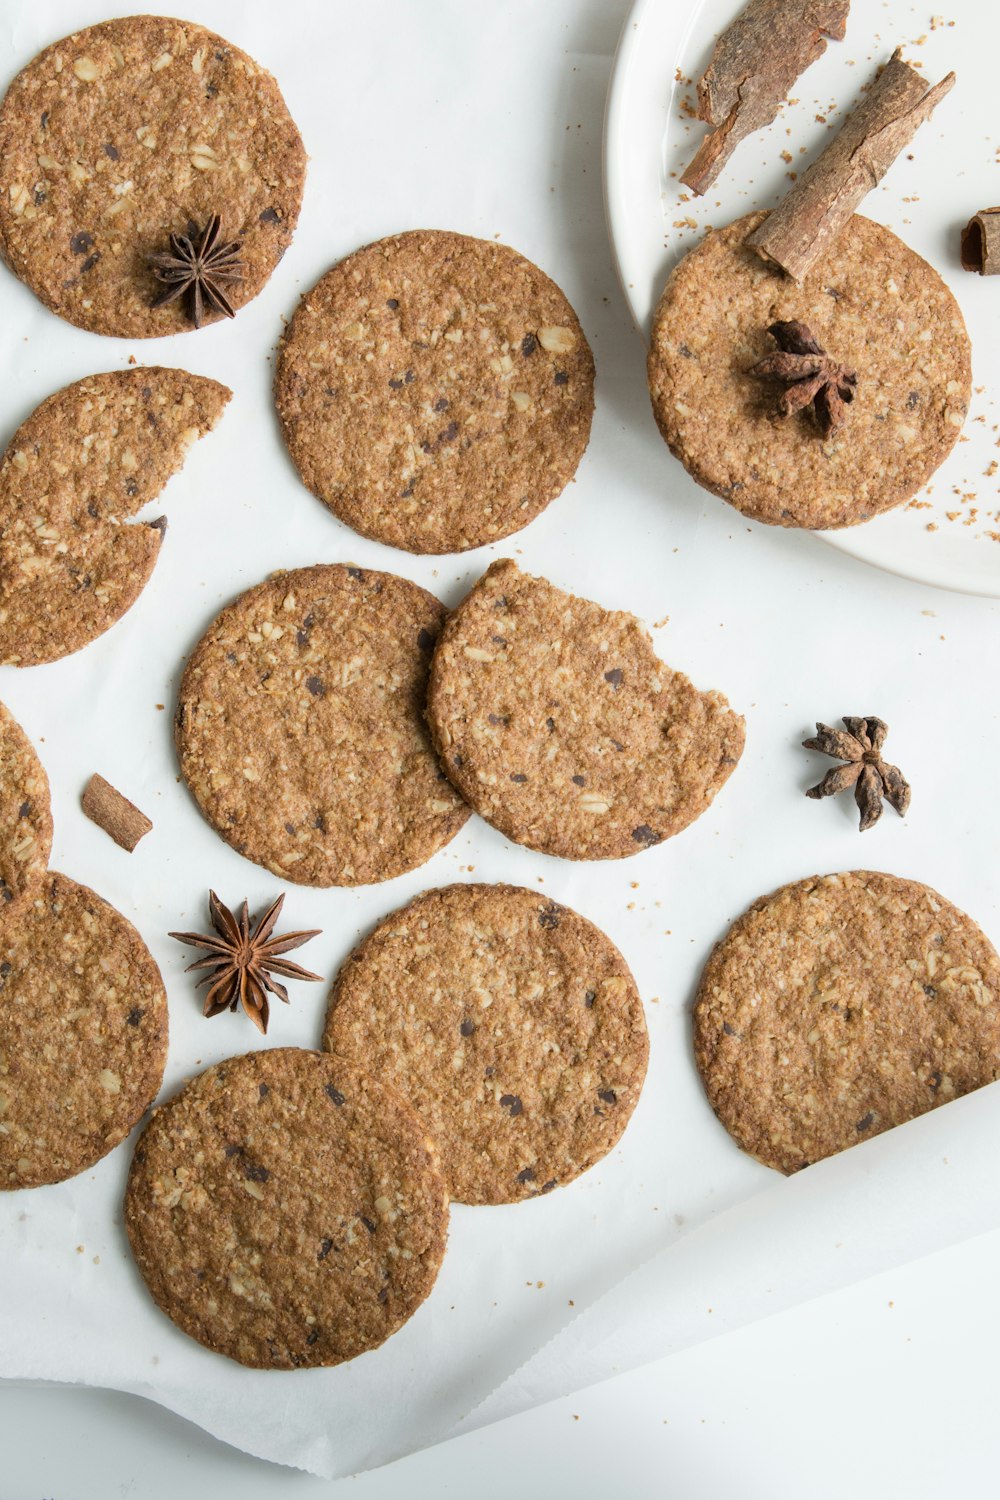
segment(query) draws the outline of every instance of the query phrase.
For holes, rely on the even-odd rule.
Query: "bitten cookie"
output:
[[[385,880],[420,865],[456,834],[469,811],[440,770],[423,717],[429,660],[446,612],[438,600],[417,585],[393,575],[344,565],[319,565],[276,575],[240,596],[217,617],[192,655],[181,684],[176,722],[176,739],[182,773],[206,818],[237,851],[287,880],[314,885],[357,885]]]
[[[343,259],[303,299],[281,344],[275,384],[275,400],[290,455],[305,485],[348,525],[365,536],[417,553],[457,552],[495,541],[525,527],[573,478],[588,441],[593,409],[594,361],[577,317],[561,290],[539,268],[505,245],[440,231],[413,231],[374,243]]]
[[[0,254],[14,272],[54,313],[89,331],[133,339],[171,334],[192,326],[182,300],[154,310],[150,305],[162,288],[149,266],[149,256],[168,250],[170,233],[186,234],[218,213],[224,239],[242,241],[243,282],[226,287],[237,309],[260,292],[287,247],[298,218],[307,164],[304,149],[273,77],[240,50],[199,25],[168,18],[141,15],[104,22],[69,36],[43,51],[13,80],[0,111]]]
[[[856,214],[834,247],[799,285],[769,268],[743,241],[766,215],[756,212],[706,236],[673,271],[656,309],[647,374],[654,413],[664,439],[696,481],[753,519],[786,527],[839,528],[862,522],[913,497],[957,442],[971,397],[970,343],[957,302],[935,270],[886,228]],[[749,373],[753,365],[776,350],[768,328],[783,321],[803,323],[829,357],[857,376],[843,427],[825,437],[811,405],[788,416],[779,415],[782,385]]]
[[[87,377],[45,399],[15,433],[0,463],[0,664],[26,667],[56,660],[85,646],[115,623],[135,602],[151,574],[163,539],[165,521],[127,524],[181,466],[189,447],[216,424],[232,393],[218,382],[175,369],[141,367]]]
[[[619,858],[634,854],[682,830],[706,809],[739,760],[744,744],[744,722],[717,692],[700,692],[656,657],[647,631],[634,616],[573,596],[503,560],[494,563],[450,616],[433,659],[428,700],[428,720],[446,772],[468,803],[508,838],[542,852],[572,859]]]
[[[0,702],[0,911],[39,883],[47,868],[53,830],[47,776],[27,736],[5,706]]]
[[[250,1367],[278,1369],[335,1365],[379,1346],[415,1312],[434,1284],[445,1250],[449,1202],[434,1150],[415,1114],[395,1092],[334,1058],[296,1049],[274,1049],[227,1060],[196,1077],[153,1115],[136,1148],[124,1204],[125,1224],[138,1267],[159,1307],[185,1332],[209,1348]]]
[[[158,968],[137,931],[124,917],[91,890],[59,874],[51,873],[0,919],[0,1189],[17,1189],[62,1181],[91,1167],[124,1139],[154,1099],[162,1080],[167,1048],[168,1021],[166,996]]]
[[[397,1089],[415,1107],[432,1138],[442,1144],[444,1169],[453,1199],[470,1204],[505,1203],[539,1195],[575,1178],[607,1154],[618,1141],[639,1098],[649,1056],[646,1024],[635,982],[621,954],[597,927],[571,910],[533,891],[505,885],[455,885],[426,892],[382,921],[348,958],[334,986],[323,1041],[324,1048],[370,1070]]]
[[[766,1164],[789,1174],[1000,1077],[1000,959],[975,922],[926,886],[889,875],[860,871],[803,880],[756,901],[716,947],[702,976],[694,1012],[695,1055],[713,1110],[741,1147]]]

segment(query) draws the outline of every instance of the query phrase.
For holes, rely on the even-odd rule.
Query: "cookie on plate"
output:
[[[656,657],[647,631],[634,616],[573,596],[503,560],[494,563],[450,616],[432,661],[427,717],[446,772],[468,803],[508,838],[542,852],[572,859],[619,858],[634,854],[682,830],[706,809],[735,766],[744,746],[744,723],[718,692],[702,692]]]
[[[229,1059],[199,1075],[154,1114],[137,1145],[125,1196],[124,1219],[136,1262],[156,1303],[181,1329],[204,1345],[249,1367],[278,1369],[335,1365],[379,1346],[415,1312],[434,1284],[445,1250],[449,1202],[435,1152],[414,1112],[394,1091],[335,1058],[287,1047]]]
[[[639,1098],[648,1059],[648,1037],[640,998],[626,961],[602,931],[580,915],[537,892],[511,886],[473,884],[429,890],[383,920],[346,960],[332,993],[323,1042],[325,1049],[371,1071],[394,1087],[414,1106],[432,1137],[443,1144],[443,1165],[452,1198],[470,1204],[498,1204],[538,1196],[580,1175],[609,1152],[621,1136]]]
[[[52,871],[19,902],[0,915],[0,1190],[33,1187],[65,1180],[93,1166],[125,1138],[154,1099],[162,1080],[167,1048],[168,1021],[166,997],[159,970],[138,932],[123,916],[90,889]]]
[[[0,256],[54,313],[89,331],[130,339],[171,334],[193,326],[183,299],[155,309],[151,305],[163,288],[150,267],[149,256],[168,251],[171,233],[188,234],[218,213],[225,241],[241,241],[242,282],[227,283],[226,292],[237,309],[260,292],[288,245],[298,217],[306,169],[305,150],[273,77],[242,51],[199,25],[169,18],[141,15],[107,21],[68,36],[41,52],[13,81],[0,108]]]
[[[529,524],[572,480],[587,444],[593,410],[593,357],[575,313],[559,287],[536,266],[508,246],[441,231],[411,231],[369,245],[341,261],[306,294],[281,344],[274,394],[289,453],[305,485],[348,525],[365,536],[417,553],[458,552],[501,539]]]
[[[193,652],[180,686],[175,735],[182,773],[206,818],[237,851],[284,879],[311,885],[357,885],[387,880],[423,863],[459,831],[469,811],[439,768],[423,716],[429,661],[446,612],[437,599],[417,585],[393,575],[346,565],[320,565],[277,574],[246,592],[221,612]]]
[[[23,730],[4,705],[0,702],[0,911],[39,883],[47,868],[53,830],[47,777],[34,749]]]
[[[0,664],[26,667],[56,660],[85,646],[113,625],[135,602],[151,574],[163,539],[165,520],[128,524],[181,466],[189,446],[216,424],[232,393],[218,382],[175,369],[140,367],[86,377],[45,399],[14,434],[0,464]]]
[[[754,902],[715,948],[702,977],[694,1011],[695,1054],[712,1108],[740,1146],[765,1164],[789,1174],[1000,1077],[1000,959],[976,923],[928,887],[889,875],[858,871],[798,881]]]
[[[664,439],[696,481],[753,519],[786,527],[839,528],[860,523],[913,497],[958,441],[971,395],[970,343],[956,299],[934,269],[885,227],[855,214],[834,247],[799,285],[771,269],[743,242],[765,216],[758,211],[706,236],[671,273],[656,310],[647,368],[653,410]],[[782,384],[751,373],[751,367],[777,350],[769,329],[779,323],[802,323],[825,354],[855,377],[843,426],[827,434],[812,405],[781,416]]]

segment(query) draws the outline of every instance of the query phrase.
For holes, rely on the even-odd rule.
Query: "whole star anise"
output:
[[[777,352],[767,355],[750,367],[748,374],[781,382],[787,386],[778,403],[779,414],[787,416],[812,405],[824,436],[840,430],[846,420],[846,405],[853,400],[858,378],[856,372],[847,368],[826,353],[805,324],[797,321],[778,321],[769,326],[768,331],[778,346]]]
[[[803,742],[804,748],[822,753],[846,763],[830,770],[819,784],[806,790],[807,797],[816,799],[836,794],[853,786],[860,815],[860,831],[866,831],[878,821],[882,812],[882,798],[886,798],[901,817],[910,805],[911,788],[897,767],[885,762],[881,752],[889,730],[885,722],[873,716],[862,718],[844,716],[843,720],[847,733],[818,722],[816,736]]]
[[[272,903],[251,931],[248,904],[244,899],[238,920],[212,890],[209,895],[209,910],[216,936],[184,932],[172,932],[168,935],[188,945],[206,949],[209,955],[188,965],[186,971],[209,969],[195,987],[208,984],[203,1013],[208,1018],[228,1010],[236,1011],[239,1004],[262,1033],[266,1034],[269,1016],[269,992],[288,1004],[289,998],[286,989],[273,975],[317,982],[323,978],[280,956],[318,935],[320,930],[299,931],[276,937],[270,937],[285,900],[283,893]]]
[[[219,214],[211,214],[201,232],[191,223],[188,235],[170,234],[170,252],[160,252],[149,256],[149,263],[157,279],[165,283],[165,288],[151,303],[152,309],[162,307],[188,293],[190,315],[196,329],[201,327],[206,304],[230,318],[235,317],[235,311],[223,290],[224,284],[242,282],[243,275],[239,252],[243,243],[239,240],[226,243],[219,240],[221,222]]]

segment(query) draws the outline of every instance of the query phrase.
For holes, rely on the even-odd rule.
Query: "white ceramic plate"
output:
[[[717,35],[740,9],[741,0],[637,0],[622,32],[607,101],[604,160],[607,217],[620,279],[637,325],[647,338],[653,309],[668,272],[707,228],[777,202],[789,185],[788,175],[812,160],[896,45],[934,81],[955,69],[958,84],[863,205],[863,213],[888,225],[937,268],[959,298],[973,342],[974,397],[961,442],[914,502],[875,520],[843,531],[819,533],[823,540],[851,556],[922,583],[1000,598],[1000,470],[988,472],[1000,459],[1000,420],[992,394],[1000,392],[1000,280],[963,272],[958,255],[960,228],[976,210],[1000,201],[1000,140],[996,128],[995,47],[983,43],[987,21],[975,0],[950,0],[944,19],[931,19],[932,4],[915,6],[900,0],[855,0],[844,43],[830,43],[826,53],[798,82],[795,100],[786,105],[772,126],[740,144],[715,186],[701,200],[686,192],[677,181],[707,128],[686,112]]]

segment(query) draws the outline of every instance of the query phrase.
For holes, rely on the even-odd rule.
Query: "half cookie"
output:
[[[766,1164],[789,1174],[1000,1077],[1000,959],[975,922],[925,885],[887,875],[861,871],[802,880],[755,902],[717,946],[703,973],[694,1013],[696,1059],[713,1109],[740,1146]]]
[[[593,410],[594,367],[591,352],[574,311],[560,289],[539,268],[507,246],[444,231],[404,233],[368,246],[339,262],[304,298],[281,345],[274,394],[289,453],[303,481],[337,516],[363,535],[417,553],[457,552],[501,539],[527,525],[572,480],[587,443]]]
[[[136,1148],[124,1204],[125,1225],[138,1266],[156,1303],[182,1330],[209,1348],[250,1367],[280,1369],[335,1365],[379,1346],[409,1318],[432,1289],[445,1251],[449,1203],[434,1151],[414,1113],[397,1094],[334,1058],[295,1049],[275,1049],[228,1060],[199,1075],[153,1115]]]
[[[200,25],[144,14],[108,21],[71,35],[43,51],[13,81],[0,110],[0,160],[4,165],[0,202],[0,253],[14,272],[56,314],[89,331],[125,338],[161,336],[193,326],[183,298],[155,309],[150,305],[164,288],[152,273],[150,256],[170,251],[170,236],[203,229],[210,215],[221,216],[223,240],[241,242],[242,279],[225,285],[225,293],[238,308],[259,293],[288,245],[299,213],[306,168],[305,150],[273,77],[240,50]],[[206,322],[219,315],[208,307]]]
[[[647,370],[653,410],[664,439],[696,481],[753,519],[789,527],[840,528],[864,521],[913,497],[952,450],[965,419],[971,388],[970,345],[958,304],[936,271],[887,229],[856,214],[831,249],[800,285],[770,269],[744,241],[766,216],[756,212],[706,236],[672,272],[655,313]],[[843,425],[829,430],[821,384],[839,371],[854,379],[840,388],[846,395]],[[809,334],[820,355],[802,354],[801,341],[779,342],[770,330],[799,328]],[[763,359],[771,376],[752,373]]]
[[[175,369],[140,367],[87,377],[45,399],[14,435],[0,465],[0,664],[30,666],[59,659],[87,645],[117,621],[136,600],[150,576],[163,539],[164,521],[127,524],[181,466],[188,448],[217,422],[232,393],[218,382]]]
[[[317,566],[276,575],[240,596],[217,617],[193,653],[181,683],[175,737],[183,775],[207,819],[236,850],[285,879],[312,885],[357,885],[386,880],[422,864],[456,834],[469,812],[440,770],[423,717],[430,656],[446,613],[434,596],[401,577],[343,565]]]
[[[0,702],[0,910],[39,883],[47,868],[53,830],[47,777],[27,736],[4,705]]]
[[[647,631],[634,616],[575,597],[501,559],[491,567],[448,619],[432,664],[427,717],[447,774],[469,804],[508,838],[542,852],[572,859],[619,858],[634,854],[680,831],[701,814],[733,771],[744,746],[744,722],[717,692],[702,692],[656,657]]]
[[[618,1141],[638,1100],[647,1065],[648,1040],[640,996],[622,955],[599,929],[573,911],[531,891],[506,885],[456,885],[427,892],[386,918],[346,961],[332,993],[323,1044],[327,1050],[374,1071],[413,1104],[432,1137],[444,1145],[444,1168],[452,1197],[468,1204],[497,1204],[536,1196],[576,1177],[606,1155]]]
[[[91,1167],[123,1140],[152,1102],[160,1086],[166,1058],[168,1022],[166,997],[159,971],[137,930],[119,913],[87,887],[51,872],[26,899],[0,918],[0,1189],[31,1187],[62,1181]]]

